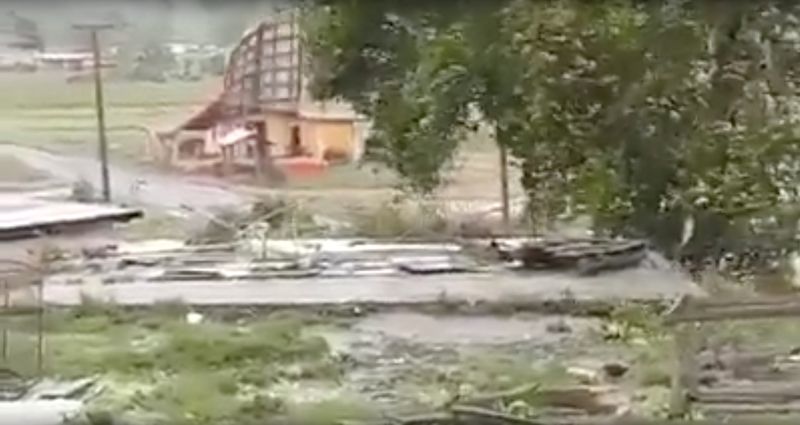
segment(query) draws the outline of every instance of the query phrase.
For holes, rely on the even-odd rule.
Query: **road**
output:
[[[180,300],[190,305],[207,306],[303,306],[348,304],[405,305],[435,303],[443,301],[478,303],[500,303],[527,302],[535,304],[572,298],[578,301],[656,300],[673,298],[686,294],[699,295],[703,292],[685,276],[677,272],[642,267],[638,269],[603,274],[592,277],[578,277],[568,273],[524,273],[502,272],[429,276],[376,276],[291,279],[275,279],[256,281],[211,281],[137,282],[89,286],[58,284],[45,285],[44,302],[54,305],[78,305],[86,295],[124,305],[147,305],[159,302]]]
[[[209,211],[217,208],[234,207],[244,205],[249,197],[218,186],[201,183],[179,176],[111,164],[110,169],[111,190],[113,202],[155,209],[179,210],[183,204],[199,210]],[[100,189],[99,162],[94,159],[50,153],[46,151],[12,144],[0,144],[0,155],[11,155],[24,162],[30,167],[44,170],[57,179],[69,182],[75,182],[82,179],[91,183],[96,190]],[[138,184],[143,181],[143,185]]]
[[[686,277],[676,272],[643,267],[639,269],[587,278],[555,273],[540,273],[535,275],[503,274],[472,274],[437,276],[393,277],[379,276],[256,281],[218,282],[137,282],[88,288],[74,285],[46,285],[45,301],[55,304],[79,304],[83,293],[99,298],[110,298],[121,304],[148,304],[159,301],[180,299],[189,304],[204,305],[301,305],[355,303],[397,304],[438,302],[444,298],[455,301],[490,302],[513,300],[543,301],[563,299],[566,294],[581,299],[656,299],[697,292],[696,286]],[[155,209],[180,210],[183,204],[199,210],[209,210],[219,207],[247,205],[248,197],[223,187],[202,183],[178,176],[113,165],[111,173],[115,201]],[[12,155],[33,167],[46,170],[58,179],[73,181],[83,178],[96,184],[99,176],[97,160],[57,155],[40,150],[14,145],[0,145],[0,155]],[[135,194],[130,189],[144,174],[147,183]]]

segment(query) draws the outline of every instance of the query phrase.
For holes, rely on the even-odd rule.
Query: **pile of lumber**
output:
[[[619,413],[627,404],[627,400],[620,400],[618,389],[611,387],[571,386],[560,388],[542,388],[538,383],[531,383],[507,390],[488,394],[482,394],[467,398],[456,398],[435,412],[401,417],[386,417],[381,420],[369,422],[343,421],[342,425],[480,425],[488,424],[507,425],[563,425],[570,424],[605,425],[608,420],[620,418]],[[535,407],[537,417],[533,418],[513,411],[515,407]]]
[[[4,368],[0,368],[0,401],[10,401],[19,399],[27,392],[28,386],[25,380],[22,376],[10,369]]]
[[[624,269],[637,266],[647,255],[647,246],[645,242],[632,240],[590,239],[574,239],[572,240],[535,240],[527,241],[516,247],[503,247],[495,245],[500,251],[502,256],[518,261],[523,268],[535,270],[576,270],[579,274],[590,275],[604,271]]]

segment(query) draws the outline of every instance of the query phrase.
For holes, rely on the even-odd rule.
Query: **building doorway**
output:
[[[291,126],[290,133],[289,156],[293,157],[302,156],[304,155],[304,150],[302,145],[301,134],[299,125],[296,124]]]

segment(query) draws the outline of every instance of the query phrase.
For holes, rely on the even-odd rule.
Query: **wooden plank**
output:
[[[800,423],[797,417],[762,415],[756,415],[748,417],[733,417],[722,419],[691,419],[673,420],[632,417],[576,417],[572,418],[554,417],[522,418],[490,410],[473,408],[462,406],[454,406],[453,416],[444,413],[391,418],[381,420],[365,422],[346,422],[346,425],[430,425],[434,424],[451,425],[532,425],[677,425],[796,425]]]
[[[694,391],[692,395],[693,399],[703,403],[722,403],[726,402],[737,403],[783,403],[800,400],[800,385],[792,384],[753,384],[751,385],[708,388]]]
[[[773,305],[765,304],[743,305],[739,305],[720,307],[715,306],[706,308],[700,307],[694,305],[688,306],[681,311],[676,311],[665,317],[665,323],[669,325],[691,322],[699,322],[733,320],[761,319],[785,317],[796,317],[800,316],[800,302],[793,301],[793,302]]]
[[[749,404],[734,403],[730,404],[715,404],[698,406],[698,410],[710,415],[732,415],[736,416],[743,415],[775,415],[796,414],[800,413],[800,403],[782,404]],[[768,422],[760,422],[763,423],[774,423],[772,421]]]
[[[671,325],[688,322],[757,319],[800,316],[800,298],[796,297],[743,298],[731,298],[727,299],[711,298],[698,298],[687,296],[680,299],[664,316],[665,323]]]
[[[451,407],[451,411],[455,414],[456,418],[475,418],[479,420],[479,423],[484,423],[488,424],[495,423],[499,423],[511,425],[546,425],[546,423],[538,420],[533,420],[515,416],[492,410],[477,407],[460,405]]]

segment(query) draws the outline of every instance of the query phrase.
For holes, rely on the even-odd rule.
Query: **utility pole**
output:
[[[99,42],[99,32],[105,30],[109,30],[113,28],[113,24],[81,24],[77,25],[73,25],[74,30],[89,31],[93,57],[93,65],[95,89],[95,104],[97,117],[98,127],[99,157],[101,165],[101,179],[103,199],[106,202],[110,202],[111,198],[110,179],[108,165],[108,150],[105,123],[105,116],[101,67],[102,66]]]
[[[261,24],[256,30],[255,50],[254,59],[254,68],[250,95],[252,104],[252,109],[248,108],[246,115],[256,114],[253,124],[256,131],[256,138],[254,147],[255,165],[255,172],[257,183],[262,184],[265,180],[266,133],[264,112],[262,109],[262,87],[263,71],[264,39],[265,25]]]
[[[505,146],[498,144],[499,152],[500,185],[502,221],[503,226],[506,233],[510,232],[510,209],[509,190],[508,167],[507,150]]]

